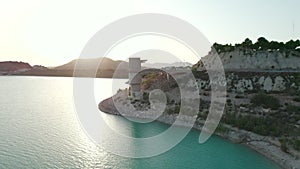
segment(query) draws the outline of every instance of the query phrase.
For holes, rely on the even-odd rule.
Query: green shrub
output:
[[[222,133],[227,133],[228,131],[228,129],[223,125],[221,124],[220,123],[216,129],[217,132]]]
[[[174,109],[174,114],[178,114],[180,112],[181,106],[177,105],[176,105]]]
[[[197,117],[198,118],[202,119],[206,119],[209,113],[208,111],[203,111],[205,112],[198,112]]]
[[[285,141],[284,140],[280,140],[281,146],[280,147],[283,152],[288,152],[288,148]]]
[[[194,66],[191,68],[192,72],[197,72],[198,71],[196,66]]]
[[[266,108],[270,108],[274,110],[278,109],[280,107],[280,103],[278,99],[272,96],[268,95],[264,93],[260,93],[256,95],[251,98],[251,103],[255,106],[262,106]]]
[[[289,94],[287,95],[294,96],[299,96],[300,95],[300,91],[296,90],[298,89],[293,88],[289,88],[285,91]]]
[[[149,93],[145,92],[143,92],[143,100],[149,100]]]
[[[232,102],[231,99],[227,99],[226,103],[227,101],[227,106],[232,106]]]
[[[286,111],[289,113],[295,113],[300,112],[300,107],[292,105],[288,105],[286,108]]]
[[[242,95],[236,95],[235,98],[244,98],[244,96]]]
[[[295,140],[294,144],[294,148],[297,150],[300,150],[300,140]]]
[[[276,137],[289,134],[287,131],[291,132],[295,132],[290,128],[289,124],[285,123],[279,119],[267,117],[257,117],[249,115],[243,115],[245,116],[234,114],[236,113],[226,113],[222,119],[224,123],[231,125],[234,127],[236,127],[262,135],[267,136],[272,136]]]
[[[297,97],[293,99],[293,101],[300,102],[300,97]]]
[[[248,107],[248,105],[246,104],[242,104],[244,103],[240,104],[240,107]]]

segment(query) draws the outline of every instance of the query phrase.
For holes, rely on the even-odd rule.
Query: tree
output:
[[[299,39],[295,41],[296,45],[295,49],[299,50],[300,44],[300,40]]]
[[[252,48],[253,45],[252,41],[248,38],[247,38],[243,41],[245,42],[242,42],[241,46],[244,48]]]
[[[282,42],[280,42],[279,45],[279,50],[281,51],[285,49],[285,44]]]
[[[229,44],[223,45],[222,51],[223,50],[222,52],[230,52],[234,50],[234,47],[230,44],[228,45]]]
[[[262,37],[261,37],[256,40],[258,41],[253,44],[252,41],[248,38],[247,38],[241,43],[240,44],[238,43],[233,46],[234,45],[229,44],[221,45],[223,44],[214,43],[212,47],[212,50],[215,50],[217,53],[228,52],[234,51],[235,49],[244,48],[256,50],[277,50],[281,51],[288,50],[295,50],[300,51],[300,40],[291,40],[285,43],[281,42],[273,41],[269,42],[266,38]]]
[[[277,50],[280,49],[280,43],[276,41],[271,41],[269,44],[269,49],[273,50]]]
[[[292,40],[289,41],[285,43],[285,48],[291,50],[296,49],[299,45],[300,47],[300,43],[299,40],[294,41]]]
[[[265,50],[269,49],[269,42],[266,38],[262,37],[260,37],[260,39],[259,37],[256,43],[256,44],[259,50],[260,49]]]
[[[217,53],[220,53],[222,49],[222,47],[223,45],[216,43],[214,43],[212,47],[216,50]]]

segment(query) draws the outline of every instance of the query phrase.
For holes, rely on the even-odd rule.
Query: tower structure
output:
[[[142,60],[139,58],[129,58],[129,78],[130,92],[130,96],[134,98],[140,99],[142,97],[141,88],[142,77],[141,76],[139,73],[141,70],[141,63],[147,62],[145,61],[147,60]]]

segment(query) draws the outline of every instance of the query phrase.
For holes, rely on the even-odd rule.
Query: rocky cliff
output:
[[[214,65],[217,58],[218,57],[222,60],[223,66],[225,70],[244,71],[255,71],[270,70],[270,71],[274,70],[289,71],[300,70],[300,51],[296,50],[288,50],[284,51],[272,50],[261,50],[257,51],[250,49],[238,49],[228,52],[217,53],[213,50],[207,55],[202,58],[194,67],[200,70],[204,70],[206,66],[208,69],[213,63]]]
[[[197,119],[196,123],[200,123],[206,119],[210,110],[211,88],[212,83],[217,83],[221,85],[226,85],[227,93],[226,98],[227,102],[219,128],[227,136],[233,132],[239,135],[237,141],[245,143],[258,145],[257,143],[264,145],[261,149],[268,147],[267,145],[273,146],[284,155],[288,155],[291,160],[281,162],[297,166],[300,162],[298,159],[300,155],[300,96],[300,52],[296,50],[286,50],[282,51],[276,50],[254,50],[238,48],[232,51],[217,53],[213,50],[206,56],[193,66],[193,72],[199,89],[199,93],[201,100]],[[178,114],[176,106],[180,104],[180,92],[176,86],[172,84],[164,78],[159,78],[167,75],[159,75],[155,77],[151,76],[145,77],[143,87],[145,92],[149,92],[153,87],[163,89],[166,94],[168,102],[165,114]],[[221,76],[212,82],[206,70],[216,61],[219,56],[224,66],[225,74],[225,84]],[[259,135],[260,139],[255,139],[251,138],[251,133]],[[171,89],[164,86],[175,86]],[[275,161],[279,161],[279,155]],[[241,135],[242,131],[247,132]]]
[[[284,92],[291,89],[300,90],[300,72],[274,72],[270,71],[254,72],[227,71],[226,70],[225,76],[226,74],[226,82],[227,92],[238,93],[254,93],[260,91],[264,91],[270,93],[278,92]],[[201,90],[209,90],[211,85],[208,75],[204,72],[194,72],[198,85]],[[218,83],[220,82],[215,82]]]

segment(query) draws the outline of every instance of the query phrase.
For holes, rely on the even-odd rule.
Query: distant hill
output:
[[[32,69],[32,66],[29,64],[24,62],[8,61],[3,61],[5,62],[0,62],[0,74],[8,74],[21,72],[26,71]]]
[[[101,70],[114,70],[119,69],[128,70],[128,63],[124,61],[115,61],[109,58],[103,57],[99,58],[85,59],[76,59],[69,62],[60,66],[55,67],[54,69],[57,70],[72,70],[74,69],[76,64],[77,64],[77,69],[83,70],[87,70],[91,68],[91,67],[95,67],[99,65],[98,69]]]
[[[48,68],[44,68],[43,66],[39,66],[24,72],[16,73],[16,75],[20,75],[43,76],[57,76],[70,77],[74,76],[75,64],[76,66],[76,72],[75,76],[82,77],[95,77],[95,76],[99,78],[113,78],[111,77],[120,78],[127,78],[128,76],[128,63],[124,61],[115,61],[111,59],[103,57],[99,58],[85,59],[79,59],[73,60],[65,64],[56,67]],[[96,76],[93,70],[93,69],[98,66]],[[117,72],[115,71],[118,70]]]
[[[113,60],[109,58],[103,57],[98,58],[82,59],[75,59],[65,64],[54,67],[46,67],[39,65],[31,66],[30,64],[22,62],[10,62],[12,61],[4,62],[0,62],[0,75],[13,75],[36,76],[54,76],[71,77],[75,76],[82,77],[87,77],[110,78],[128,78],[128,62],[119,60]],[[156,68],[177,67],[181,67],[192,66],[192,64],[187,62],[175,62],[173,63],[145,63],[142,68]],[[97,67],[97,71],[96,76],[93,68]],[[76,65],[76,72],[74,75],[75,67]]]

